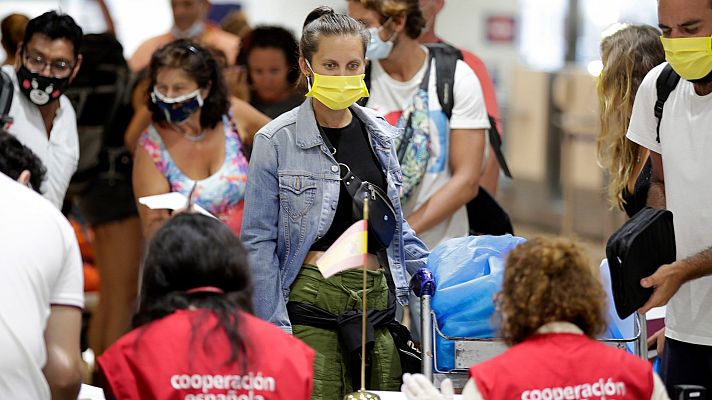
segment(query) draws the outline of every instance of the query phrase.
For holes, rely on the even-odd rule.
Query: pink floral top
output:
[[[197,185],[193,197],[195,203],[201,206],[226,224],[239,236],[242,219],[244,203],[243,203],[248,167],[248,162],[242,150],[242,145],[235,126],[230,120],[228,116],[223,116],[223,121],[225,136],[225,157],[221,168],[208,178],[196,181],[184,175],[172,158],[157,130],[152,124],[141,136],[138,144],[143,147],[152,158],[157,168],[167,179],[173,192],[178,192],[188,196],[197,181]]]

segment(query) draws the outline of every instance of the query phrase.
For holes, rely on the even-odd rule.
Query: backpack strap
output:
[[[426,45],[431,55],[436,61],[436,85],[438,97],[441,107],[447,118],[450,119],[454,105],[454,79],[457,61],[463,59],[463,55],[461,51],[453,46],[445,43],[435,43]]]
[[[436,83],[438,98],[442,109],[449,120],[451,118],[454,105],[454,79],[457,61],[463,59],[463,55],[461,51],[453,46],[446,43],[435,43],[426,45],[430,52],[431,57],[435,58],[436,62]],[[488,137],[494,153],[503,172],[508,178],[512,177],[502,150],[502,141],[494,118],[490,115],[488,115],[491,127],[488,131]]]
[[[660,125],[663,113],[664,104],[668,98],[670,94],[676,87],[679,81],[680,77],[673,69],[669,63],[663,69],[656,82],[657,98],[654,108],[654,114],[657,119],[656,138],[657,143],[660,143]]]
[[[502,140],[499,131],[498,132],[496,121],[492,115],[488,115],[489,121],[491,126],[488,132],[489,141],[501,169],[505,176],[512,179],[512,175],[502,151]]]

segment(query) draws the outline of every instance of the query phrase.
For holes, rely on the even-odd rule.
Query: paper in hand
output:
[[[164,194],[142,197],[138,199],[139,203],[144,205],[151,209],[168,209],[173,211],[186,209],[185,208],[188,203],[188,197],[178,192],[170,192]],[[217,218],[202,207],[194,203],[193,202],[192,207],[194,211],[211,217]]]
[[[81,387],[80,392],[78,396],[78,400],[106,400],[104,392],[101,388],[84,384],[82,384]]]

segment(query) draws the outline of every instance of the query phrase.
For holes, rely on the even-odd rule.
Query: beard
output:
[[[701,78],[688,81],[694,84],[701,85],[706,85],[712,83],[712,71],[710,71],[707,75]]]

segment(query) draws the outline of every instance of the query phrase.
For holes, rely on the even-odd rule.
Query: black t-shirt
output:
[[[258,98],[256,94],[253,91],[250,104],[262,113],[272,119],[276,118],[282,114],[289,111],[303,103],[305,98],[303,93],[294,93],[283,101],[276,103],[267,103]]]
[[[639,175],[634,186],[634,193],[630,193],[626,186],[623,190],[622,196],[625,201],[623,206],[628,217],[631,217],[641,210],[646,206],[648,193],[650,186],[650,182],[652,171],[652,167],[651,158],[649,157]]]
[[[362,122],[354,115],[350,124],[342,128],[321,128],[336,149],[334,156],[337,162],[347,165],[355,175],[363,181],[367,181],[379,187],[385,192],[387,191],[386,180],[380,164],[371,148],[367,132]],[[339,199],[332,224],[326,234],[311,246],[311,250],[320,251],[325,251],[336,241],[338,237],[356,221],[353,215],[353,200],[342,181],[340,185]],[[368,252],[374,254],[383,249],[369,229]]]

